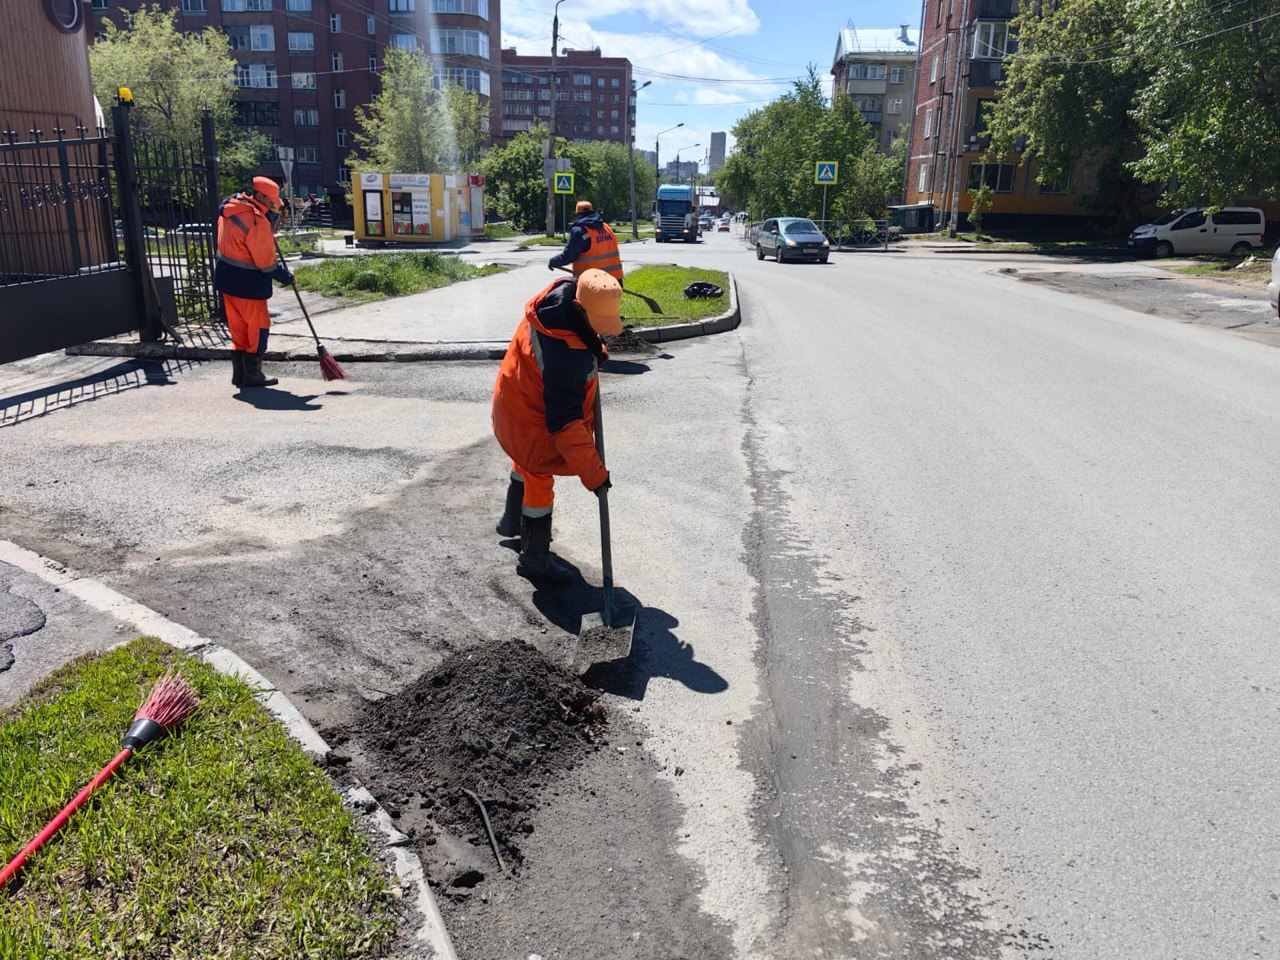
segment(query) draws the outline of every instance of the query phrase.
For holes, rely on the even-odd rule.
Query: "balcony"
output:
[[[879,126],[883,121],[883,112],[879,111],[861,111],[861,115],[871,126]]]
[[[1004,65],[1002,61],[996,60],[972,60],[970,64],[969,79],[969,88],[984,89],[995,88],[1004,77]]]
[[[1012,19],[1018,12],[1018,0],[978,0],[977,7],[977,19],[981,20],[1002,19]]]

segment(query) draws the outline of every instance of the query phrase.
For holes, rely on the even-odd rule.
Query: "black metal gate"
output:
[[[127,103],[113,108],[113,134],[77,128],[71,137],[66,130],[0,131],[0,364],[101,338],[137,330],[142,340],[159,340],[180,319],[198,321],[216,317],[217,303],[212,287],[217,181],[212,122],[206,117],[201,144],[191,147],[134,138]]]

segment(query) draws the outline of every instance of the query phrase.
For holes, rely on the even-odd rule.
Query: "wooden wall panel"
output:
[[[43,130],[45,136],[51,136],[53,127],[61,125],[71,137],[78,122],[94,131],[97,122],[89,74],[87,40],[91,14],[87,3],[82,3],[82,25],[75,33],[62,33],[45,14],[44,0],[4,0],[0,5],[0,130],[11,128],[17,131],[20,139],[28,139],[27,131],[33,127]]]

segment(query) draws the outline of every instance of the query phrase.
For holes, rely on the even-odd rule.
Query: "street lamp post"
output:
[[[656,171],[655,182],[655,205],[657,201],[656,189],[661,179],[660,150],[660,137],[666,133],[684,126],[683,122],[665,130],[655,135],[655,167]]]
[[[544,160],[555,161],[556,116],[558,67],[558,7],[565,0],[557,0],[553,17],[551,87],[548,136],[544,153]],[[544,163],[544,178],[546,182],[546,217],[545,232],[548,237],[553,236],[555,231],[555,197],[554,193],[555,171],[555,163]]]
[[[633,239],[639,239],[637,203],[635,184],[634,144],[634,113],[635,105],[634,100],[639,91],[650,85],[653,81],[647,81],[639,87],[634,87],[634,81],[632,81],[631,101],[628,105],[628,146],[631,216]]]

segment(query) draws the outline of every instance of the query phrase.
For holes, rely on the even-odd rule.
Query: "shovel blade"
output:
[[[628,658],[631,652],[635,625],[639,612],[639,607],[614,607],[606,624],[603,613],[590,613],[583,616],[577,645],[573,659],[573,667],[581,674],[595,664]]]

